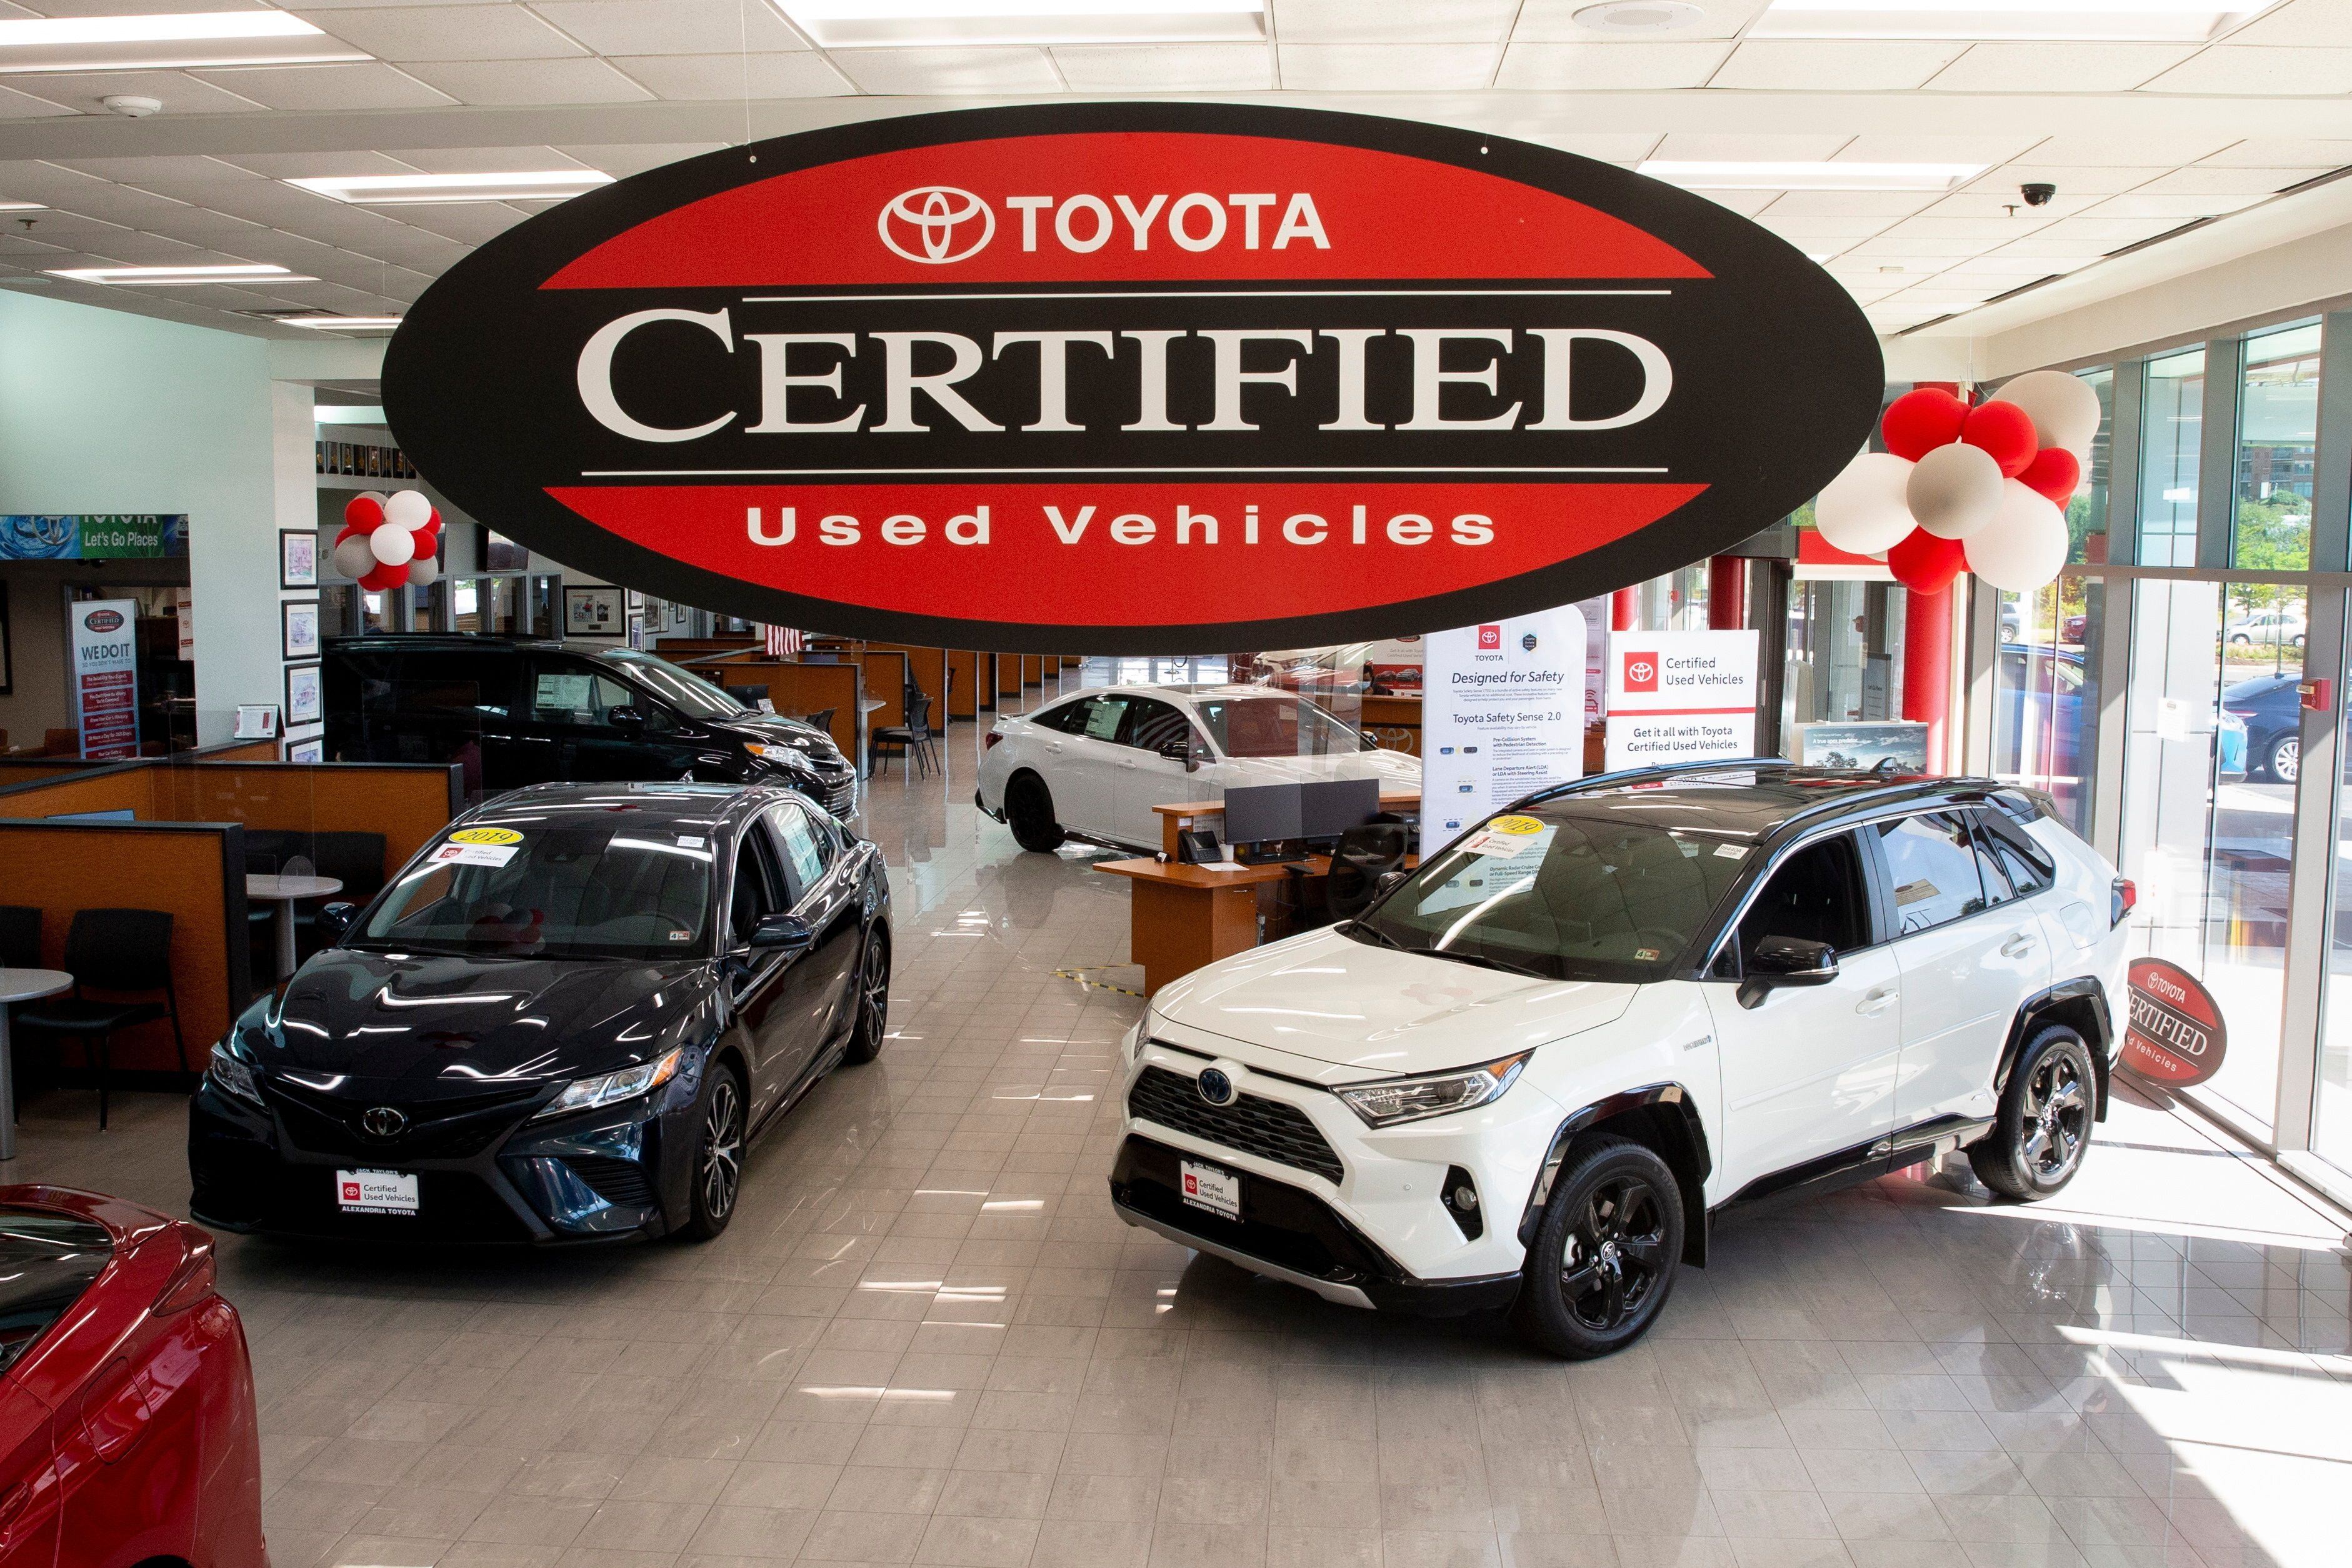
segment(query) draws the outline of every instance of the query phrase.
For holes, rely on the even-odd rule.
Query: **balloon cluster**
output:
[[[442,518],[425,496],[412,489],[387,495],[364,491],[346,504],[343,527],[331,549],[331,559],[335,569],[373,592],[408,584],[421,586],[432,582],[437,575],[436,557]]]
[[[2002,590],[2024,593],[2053,581],[2064,563],[2070,538],[2062,510],[2080,485],[2101,414],[2095,392],[2084,382],[2063,371],[2041,371],[2014,377],[1991,399],[1972,406],[1948,391],[1921,387],[1894,401],[1880,425],[1886,451],[1861,455],[1819,495],[1815,525],[1827,543],[1845,551],[1885,560],[1899,582],[1921,593],[1941,593],[1964,569]]]

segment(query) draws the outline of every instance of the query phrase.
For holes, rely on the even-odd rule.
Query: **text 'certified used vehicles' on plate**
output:
[[[766,787],[635,784],[530,787],[460,818],[410,862],[364,910],[329,906],[336,945],[307,961],[280,996],[257,1001],[215,1047],[190,1113],[191,1212],[215,1228],[336,1238],[559,1244],[657,1235],[716,1236],[736,1211],[747,1146],[837,1063],[871,1061],[885,1042],[891,957],[888,894],[880,852],[793,792]]]
[[[1704,1264],[1711,1216],[1914,1166],[1958,1148],[1996,1195],[2033,1200],[2073,1177],[2105,1105],[2134,891],[2034,793],[1981,779],[1907,779],[1772,764],[1662,768],[1549,790],[1488,820],[1399,881],[1360,918],[1213,964],[1160,989],[1123,1051],[1124,1121],[1110,1190],[1127,1221],[1347,1304],[1440,1313],[1507,1307],[1529,1342],[1559,1355],[1597,1356],[1632,1342],[1657,1318],[1683,1263]]]

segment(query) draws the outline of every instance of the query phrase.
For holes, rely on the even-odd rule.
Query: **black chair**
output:
[[[930,697],[918,694],[910,696],[906,705],[909,721],[906,725],[878,728],[869,737],[869,765],[878,772],[890,755],[911,756],[924,778],[929,776],[937,759],[928,723]]]
[[[1327,905],[1333,920],[1349,919],[1361,914],[1378,894],[1380,879],[1388,873],[1402,869],[1410,841],[1407,828],[1402,822],[1375,821],[1346,829],[1332,856],[1327,892]]]
[[[45,967],[40,962],[40,938],[42,910],[28,906],[0,906],[0,968],[37,968]]]
[[[98,1078],[100,1131],[108,1127],[112,1035],[122,1030],[167,1017],[171,1022],[178,1063],[184,1076],[189,1070],[168,957],[173,916],[167,912],[129,908],[85,908],[75,913],[65,944],[65,965],[76,978],[70,996],[32,1002],[15,1017],[17,1027],[79,1039]],[[113,993],[163,993],[164,1002],[98,1000],[84,998],[85,987]]]

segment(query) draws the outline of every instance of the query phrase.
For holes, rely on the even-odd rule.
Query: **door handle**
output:
[[[1882,986],[1866,992],[1858,1003],[1855,1010],[1864,1017],[1875,1017],[1894,1002],[1897,995],[1896,987]]]
[[[2035,940],[2026,933],[2017,932],[2003,943],[2000,950],[2002,956],[2012,958],[2020,956],[2032,949]]]

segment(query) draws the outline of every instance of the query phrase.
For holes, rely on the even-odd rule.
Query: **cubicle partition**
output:
[[[895,652],[904,656],[906,683],[931,699],[930,716],[935,727],[942,726],[950,716],[949,692],[952,655],[946,650],[890,643],[867,643],[867,653]],[[868,674],[867,682],[869,696],[883,696],[875,675]],[[971,686],[969,672],[953,682],[966,695]],[[907,722],[902,718],[887,722]]]
[[[863,701],[881,704],[865,716],[867,729],[905,725],[907,717],[904,697],[909,674],[909,658],[905,652],[894,646],[866,644],[856,657],[863,674]]]
[[[698,664],[698,671],[718,670],[727,686],[765,685],[769,701],[778,714],[803,716],[829,709],[834,711],[828,733],[845,756],[856,756],[856,708],[863,693],[862,670],[856,663],[803,663],[758,659],[730,659],[715,664]]]
[[[298,763],[204,763],[163,768],[156,814],[178,821],[233,821],[251,829],[299,833],[364,831],[381,834],[384,840],[383,875],[387,878],[436,835],[464,808],[463,768],[455,764]]]
[[[996,670],[995,690],[1000,699],[1009,696],[1018,699],[1022,695],[1024,686],[1023,660],[1020,655],[1001,653],[992,655]]]
[[[945,711],[950,719],[976,719],[982,711],[993,707],[993,693],[989,688],[987,655],[963,650],[950,650],[944,653],[949,675]]]

